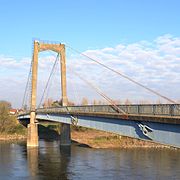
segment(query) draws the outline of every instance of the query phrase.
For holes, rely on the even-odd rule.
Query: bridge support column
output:
[[[60,145],[63,146],[70,146],[71,144],[71,136],[70,132],[71,132],[70,128],[70,124],[61,123],[61,127],[60,132],[61,133],[60,138]]]
[[[28,124],[28,129],[27,142],[27,146],[30,147],[37,147],[38,145],[38,125],[39,124],[35,123],[35,112],[31,112],[30,119],[30,124]]]

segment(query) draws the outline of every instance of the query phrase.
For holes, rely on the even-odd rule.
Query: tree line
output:
[[[104,101],[95,99],[91,101],[87,100],[89,99],[85,97],[83,97],[81,101],[78,105],[107,105],[108,103]],[[42,106],[45,108],[50,107],[57,107],[62,106],[62,100],[58,101],[59,100],[54,101],[53,99],[49,98],[46,100],[45,100]],[[128,99],[126,99],[124,103],[123,103],[119,100],[113,100],[114,105],[115,104],[132,104],[130,100]],[[75,106],[76,104],[72,101],[68,100],[67,105],[70,106]]]
[[[167,103],[168,105],[168,102],[164,102],[159,99],[154,102],[153,102],[149,100],[141,100],[136,102],[138,103],[135,103],[132,101],[128,99],[126,99],[121,101],[119,100],[114,100],[112,101],[114,105],[115,104],[120,105],[120,104],[124,105],[139,104],[160,104]],[[101,100],[99,100],[95,99],[91,101],[87,100],[89,99],[85,97],[83,97],[81,101],[78,105],[107,105],[109,103]],[[54,100],[50,98],[46,100],[45,100],[43,104],[44,109],[45,108],[50,107],[57,107],[62,106],[62,101],[60,100],[61,101],[57,101],[59,100],[53,101]],[[72,101],[68,100],[68,101],[67,105],[69,106],[73,106],[77,105],[77,104]],[[179,102],[180,102],[180,101],[176,101]]]
[[[10,115],[11,103],[6,101],[0,100],[0,134],[4,134],[2,133],[8,134],[12,134],[16,133],[20,134],[25,133],[24,127],[18,123],[18,122],[15,116],[11,115]]]

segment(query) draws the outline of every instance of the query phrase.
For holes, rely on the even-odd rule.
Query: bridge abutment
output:
[[[71,144],[71,133],[70,124],[61,123],[60,134],[61,132],[60,137],[60,145],[63,146],[70,146]]]

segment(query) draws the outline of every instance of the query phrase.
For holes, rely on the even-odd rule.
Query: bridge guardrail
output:
[[[145,105],[117,105],[128,114],[147,115],[151,115],[170,116],[180,116],[180,104],[149,104]],[[56,113],[61,112],[61,113],[78,112],[83,112],[87,113],[92,112],[99,112],[114,113],[118,113],[110,106],[112,105],[89,105],[85,106],[73,106],[61,107],[57,107],[47,108],[37,109],[37,112],[52,112]]]

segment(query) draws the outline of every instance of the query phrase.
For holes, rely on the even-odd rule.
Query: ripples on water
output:
[[[60,148],[58,141],[50,142],[44,141],[40,141],[40,147],[28,149],[26,147],[25,142],[19,143],[0,143],[0,180],[9,180],[30,179],[34,180],[45,179],[49,180],[56,179],[62,180],[67,179],[89,180],[110,179],[123,179],[127,180],[132,179],[138,180],[145,179],[163,179],[180,179],[180,151],[178,150],[160,149],[162,150],[152,149],[106,149],[106,150],[86,148],[74,144],[69,148]]]

